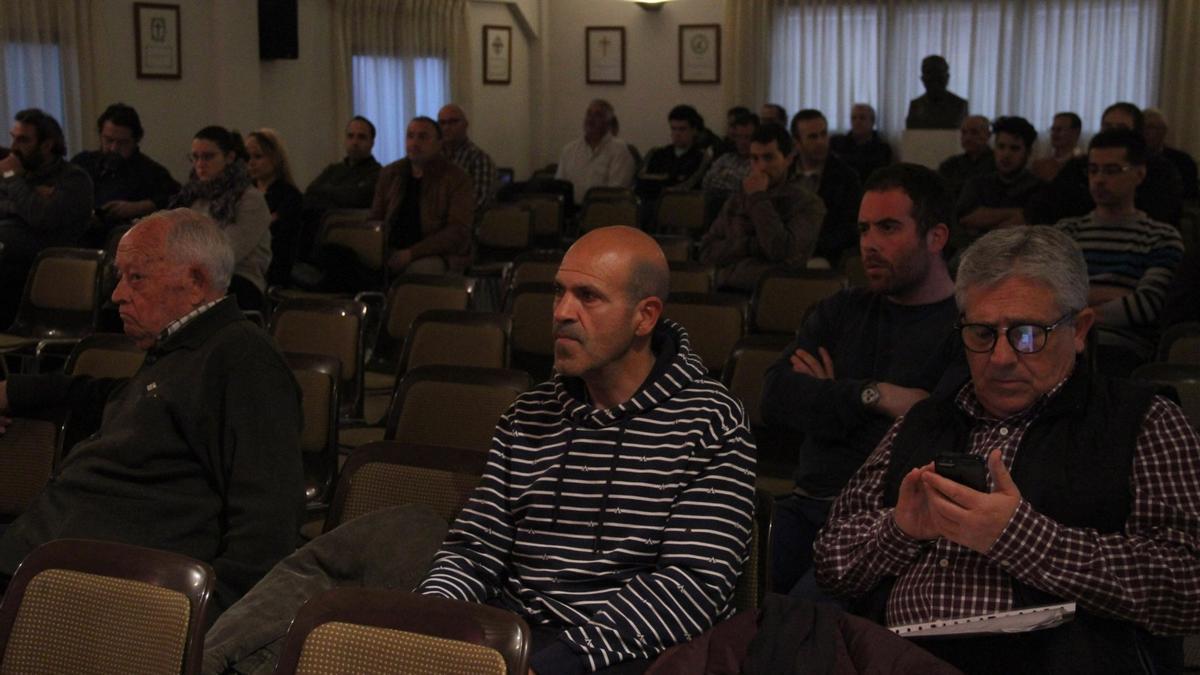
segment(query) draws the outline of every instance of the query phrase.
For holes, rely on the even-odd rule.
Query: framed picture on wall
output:
[[[720,25],[716,24],[679,25],[679,81],[684,84],[699,83],[711,84],[720,82],[721,57],[720,53],[721,47],[720,39],[721,33]]]
[[[625,84],[625,31],[623,27],[604,27],[586,27],[586,80],[588,84]]]
[[[494,26],[484,25],[483,30],[483,83],[488,84],[511,84],[512,41],[512,29],[508,26]]]
[[[134,11],[137,78],[154,78],[177,79],[181,78],[181,66],[180,9],[179,5],[144,3],[134,3]]]

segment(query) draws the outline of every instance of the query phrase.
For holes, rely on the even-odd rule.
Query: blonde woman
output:
[[[288,285],[292,266],[297,256],[298,239],[301,223],[302,194],[294,184],[286,149],[277,131],[267,128],[263,128],[248,134],[246,142],[249,175],[256,187],[264,193],[271,217],[270,225],[272,258],[266,276],[268,285]]]

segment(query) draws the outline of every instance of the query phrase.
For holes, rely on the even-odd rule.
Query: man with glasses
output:
[[[952,364],[962,373],[961,348],[950,330],[957,316],[952,284],[942,252],[949,236],[950,205],[943,182],[932,170],[912,164],[897,164],[872,173],[857,215],[860,247],[869,287],[843,291],[817,304],[806,316],[792,342],[766,374],[761,411],[769,426],[804,434],[794,474],[794,492],[777,502],[772,533],[772,585],[777,592],[788,593],[811,569],[813,541],[826,520],[835,497],[881,439],[894,420],[930,394]],[[807,580],[797,593],[812,589]]]
[[[469,123],[462,108],[456,104],[451,103],[444,106],[438,113],[437,119],[442,131],[442,153],[453,163],[469,175],[473,181],[476,213],[482,212],[492,200],[498,187],[498,174],[492,158],[469,139],[467,131]]]
[[[1141,136],[1127,129],[1113,129],[1096,135],[1089,145],[1087,170],[1089,190],[1096,209],[1081,217],[1062,220],[1056,226],[1070,236],[1081,249],[1088,264],[1090,287],[1088,303],[1095,311],[1099,334],[1099,365],[1107,374],[1118,376],[1128,375],[1133,368],[1152,357],[1158,338],[1158,319],[1175,271],[1182,259],[1183,246],[1180,234],[1173,226],[1156,221],[1137,209],[1135,203],[1137,189],[1146,177],[1147,147]]]
[[[1013,635],[978,636],[924,642],[922,646],[968,673],[1158,672],[1181,654],[1176,636],[1200,631],[1200,441],[1178,406],[1148,387],[1093,374],[1080,358],[1097,313],[1089,307],[1087,265],[1073,241],[1057,229],[1042,226],[999,229],[982,237],[966,251],[956,277],[955,296],[961,313],[957,330],[966,350],[971,380],[913,406],[891,429],[839,497],[815,546],[816,579],[839,595],[866,600],[861,608],[892,626],[983,615],[1051,603],[1076,602],[1075,619],[1056,628]],[[937,465],[976,463],[987,489],[977,490],[938,472]]]

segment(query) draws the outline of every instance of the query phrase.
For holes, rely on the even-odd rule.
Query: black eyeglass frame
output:
[[[1004,331],[1005,337],[1015,354],[1034,354],[1043,350],[1048,342],[1051,332],[1070,319],[1072,322],[1078,311],[1070,310],[1053,323],[1048,325],[1025,323],[1009,326]],[[997,343],[1001,327],[982,323],[963,323],[961,317],[954,327],[963,343],[964,349],[973,353],[992,353]],[[992,332],[989,347],[985,349],[972,349],[968,344],[963,331],[968,328],[985,328]],[[1040,329],[1046,333],[1039,346],[1031,350],[1024,350],[1017,346],[1020,338],[1019,329]]]

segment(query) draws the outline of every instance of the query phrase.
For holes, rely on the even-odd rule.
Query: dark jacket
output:
[[[648,671],[646,675],[726,675],[734,673],[784,675],[853,675],[859,673],[878,675],[957,675],[959,671],[906,640],[876,624],[844,612],[830,604],[821,604],[769,593],[760,610],[740,613],[687,643],[674,647],[663,654]]]
[[[372,155],[365,159],[357,162],[351,162],[348,158],[328,166],[307,186],[304,197],[304,209],[323,210],[337,208],[352,208],[365,209],[371,206],[379,176],[382,167]]]
[[[58,157],[34,171],[8,178],[0,178],[0,222],[15,222],[29,232],[37,242],[39,248],[55,246],[77,246],[92,211],[93,197],[92,181],[84,170]]]
[[[434,255],[445,257],[451,269],[462,269],[470,261],[471,226],[473,222],[475,199],[471,179],[464,171],[441,156],[429,160],[424,169],[420,187],[420,222],[423,238],[411,247],[413,260]],[[413,173],[409,159],[403,159],[386,166],[380,174],[369,219],[393,223],[403,200],[407,182]]]
[[[219,611],[236,600],[279,560],[293,550],[305,496],[298,440],[301,421],[300,394],[294,378],[271,339],[241,314],[232,298],[225,299],[149,350],[143,367],[129,380],[98,380],[86,377],[50,376],[14,376],[7,381],[10,406],[17,415],[56,406],[90,409],[105,406],[99,432],[78,444],[64,461],[60,472],[0,538],[0,572],[11,574],[26,553],[54,538],[79,537],[117,541],[181,553],[211,563],[217,574],[216,604]]]
[[[113,201],[152,201],[156,209],[165,208],[170,198],[179,191],[180,185],[162,165],[135,149],[129,159],[123,159],[114,153],[106,153],[99,151],[85,151],[76,155],[71,162],[85,170],[92,179],[94,187],[94,206],[99,207]]]

